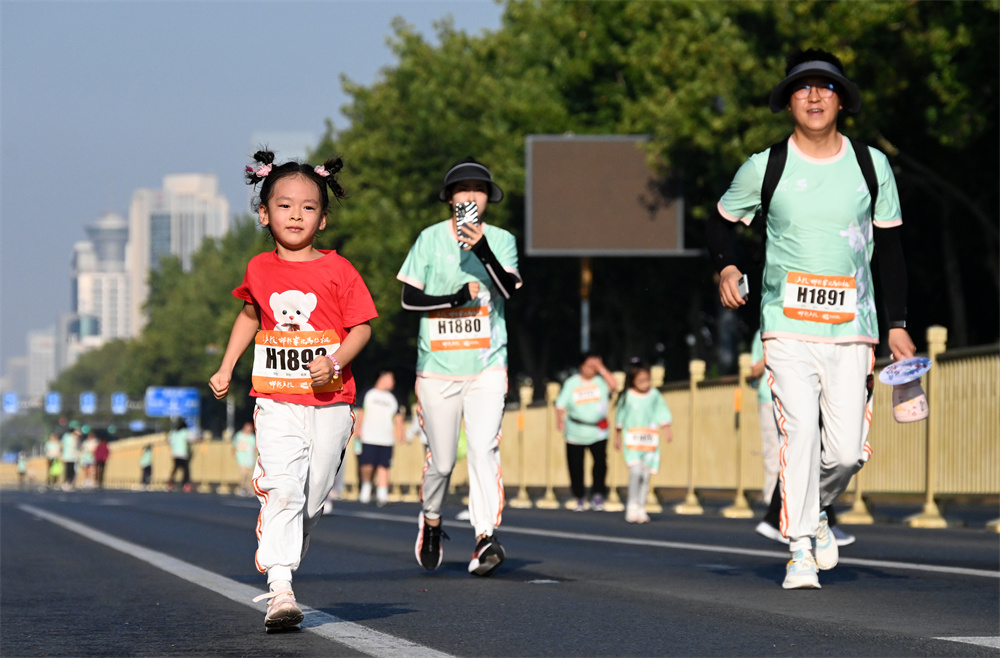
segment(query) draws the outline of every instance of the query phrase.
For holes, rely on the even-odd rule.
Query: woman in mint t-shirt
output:
[[[600,356],[586,352],[582,357],[579,372],[566,380],[555,403],[557,430],[565,433],[567,457],[572,493],[575,499],[574,511],[584,511],[586,507],[584,480],[584,453],[589,449],[593,458],[591,504],[594,511],[603,511],[604,498],[607,494],[606,480],[607,466],[607,440],[609,436],[608,416],[610,395],[618,387],[613,375],[604,364]]]

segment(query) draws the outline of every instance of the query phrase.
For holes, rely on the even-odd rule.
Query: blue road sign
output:
[[[125,414],[127,412],[128,400],[127,394],[120,392],[116,392],[111,395],[111,408],[112,414],[121,415]]]
[[[7,414],[14,414],[18,412],[19,403],[18,394],[15,392],[6,392],[3,396],[3,411]]]
[[[200,416],[200,394],[198,389],[193,387],[147,387],[145,397],[146,415],[152,417],[176,417],[191,418]]]
[[[61,394],[57,392],[51,392],[45,395],[45,413],[53,415],[61,413]]]
[[[80,413],[85,414],[92,414],[96,413],[97,407],[97,397],[95,392],[84,392],[80,394]]]
[[[140,432],[146,430],[146,425],[145,421],[141,420],[133,420],[129,422],[129,429],[134,432]]]

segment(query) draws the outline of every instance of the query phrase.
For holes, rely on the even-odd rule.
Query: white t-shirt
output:
[[[394,442],[394,424],[396,415],[401,409],[399,404],[392,392],[379,389],[371,389],[365,395],[363,401],[363,415],[361,431],[361,439],[364,444],[386,446],[392,446]]]

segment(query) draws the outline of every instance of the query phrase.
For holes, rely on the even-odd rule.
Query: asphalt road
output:
[[[3,492],[0,507],[0,656],[346,656],[350,655],[563,656],[835,656],[950,656],[1000,655],[1000,536],[978,527],[918,531],[898,524],[850,527],[858,542],[841,550],[841,565],[821,575],[822,590],[785,591],[780,588],[787,556],[784,547],[755,535],[754,521],[661,514],[644,527],[624,523],[623,514],[507,509],[499,534],[509,558],[493,577],[481,580],[465,572],[474,537],[468,524],[454,520],[458,504],[447,509],[444,564],[434,573],[419,568],[413,554],[418,506],[398,503],[381,510],[344,501],[319,525],[294,583],[298,601],[309,608],[302,630],[268,634],[263,630],[263,605],[249,600],[267,587],[254,567],[256,500],[217,495],[117,492]]]

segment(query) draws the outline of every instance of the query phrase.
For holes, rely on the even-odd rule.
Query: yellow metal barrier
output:
[[[925,514],[917,515],[934,525],[937,495],[999,495],[1000,484],[1000,346],[945,352],[943,328],[931,327],[928,336],[935,365],[925,381],[931,404],[929,420],[904,424],[894,422],[891,411],[891,387],[876,382],[870,442],[875,453],[862,472],[865,494],[925,494]],[[737,376],[703,382],[703,362],[693,362],[690,382],[663,387],[663,395],[673,414],[673,442],[662,445],[661,471],[652,478],[651,489],[688,491],[677,511],[700,508],[697,490],[759,490],[763,482],[758,411],[753,393]],[[557,492],[569,489],[564,442],[555,429],[554,403],[560,385],[548,383],[545,407],[524,404],[532,397],[527,389],[520,391],[521,410],[504,415],[500,448],[505,485],[518,492],[518,506],[523,504],[529,488],[545,493],[534,505],[541,508],[558,507]],[[105,478],[107,488],[138,488],[141,476],[139,459],[146,444],[154,445],[152,489],[163,489],[173,465],[165,434],[113,441]],[[232,447],[228,442],[208,441],[193,446],[192,481],[203,491],[230,492],[240,481]],[[398,500],[417,501],[426,448],[418,441],[396,445],[390,476]],[[357,467],[353,449],[349,448],[343,468],[348,498],[357,496]],[[29,461],[29,479],[36,485],[44,482],[45,460],[39,457]],[[452,479],[452,491],[463,488],[469,480],[464,459],[457,464]],[[0,464],[0,486],[17,486],[15,465]],[[744,387],[739,431],[734,426],[734,396],[737,388]],[[858,497],[849,517],[863,520],[867,513]],[[610,460],[622,459],[611,447]],[[743,515],[738,496],[734,503]]]

